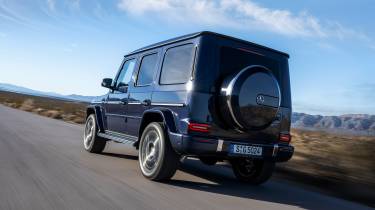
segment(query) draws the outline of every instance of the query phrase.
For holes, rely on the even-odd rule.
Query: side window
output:
[[[158,56],[155,52],[155,54],[152,54],[144,56],[142,59],[138,74],[137,79],[136,86],[143,86],[151,84],[153,80],[154,70],[155,72]]]
[[[129,60],[124,63],[119,76],[118,76],[116,84],[116,87],[127,85],[130,81],[133,73],[136,61],[136,59],[133,59]]]
[[[167,50],[165,54],[161,72],[160,80],[160,84],[179,84],[186,83],[191,75],[192,68],[193,64],[194,54],[194,44],[188,44],[182,46],[174,47]]]

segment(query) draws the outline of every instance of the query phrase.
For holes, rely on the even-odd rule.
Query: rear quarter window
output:
[[[194,60],[195,48],[193,44],[189,44],[171,48],[166,51],[163,62],[159,83],[163,85],[172,84],[181,84],[186,83],[189,79],[191,75]]]

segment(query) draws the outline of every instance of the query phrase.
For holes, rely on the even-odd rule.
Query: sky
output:
[[[146,45],[189,33],[205,30],[217,32],[247,40],[288,53],[291,57],[289,61],[292,92],[293,111],[315,114],[334,115],[352,113],[375,114],[375,12],[375,2],[371,0],[345,1],[339,0],[322,1],[314,0],[210,0],[137,0],[0,0],[0,83],[9,83],[38,90],[55,92],[63,94],[101,95],[108,91],[99,85],[103,77],[114,77],[125,54]]]

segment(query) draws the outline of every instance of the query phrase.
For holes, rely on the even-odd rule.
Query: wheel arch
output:
[[[98,106],[93,106],[91,105],[86,108],[86,119],[89,115],[94,114],[95,114],[98,127],[100,132],[104,132],[104,122],[103,120],[101,108]]]
[[[153,108],[155,109],[151,109],[144,112],[142,118],[138,133],[139,138],[137,142],[135,142],[134,146],[138,149],[140,139],[142,135],[143,131],[149,123],[154,122],[162,122],[167,132],[168,136],[170,132],[174,133],[178,133],[178,130],[176,124],[175,118],[172,111],[167,109],[159,109]]]

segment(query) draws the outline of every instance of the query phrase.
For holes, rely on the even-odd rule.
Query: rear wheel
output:
[[[96,123],[96,118],[94,114],[92,114],[87,117],[85,125],[84,136],[84,142],[83,140],[85,150],[91,153],[101,153],[104,149],[106,144],[106,140],[98,136],[97,135],[98,129]]]
[[[164,127],[161,123],[153,122],[148,125],[143,132],[141,137],[139,149],[139,164],[143,175],[147,178],[151,180],[157,181],[161,181],[170,179],[175,173],[178,167],[179,163],[179,157],[177,153],[173,150],[172,146],[166,136]]]
[[[262,184],[263,183],[267,181],[272,175],[275,166],[275,162],[255,159],[243,158],[238,158],[240,159],[235,159],[230,161],[232,165],[233,171],[236,177],[241,181],[256,185]]]

